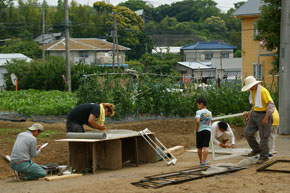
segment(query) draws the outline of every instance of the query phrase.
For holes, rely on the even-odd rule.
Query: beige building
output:
[[[77,63],[82,62],[86,64],[95,65],[112,65],[113,61],[112,52],[113,44],[104,40],[93,38],[70,38],[69,46],[70,48],[70,62]],[[45,45],[45,49],[47,53],[51,56],[58,56],[65,57],[65,39],[61,39],[63,40],[58,40],[51,43]],[[131,49],[128,48],[120,45],[118,46],[119,52],[119,65],[125,65],[125,52]],[[115,60],[114,62],[116,66],[118,62],[117,53],[115,55]]]
[[[267,51],[267,50],[263,48],[263,41],[259,41],[255,40],[255,36],[256,36],[258,32],[255,27],[256,21],[261,13],[259,9],[262,4],[262,0],[249,0],[237,10],[235,12],[233,15],[242,20],[242,79],[250,75],[256,76],[255,77],[260,80],[263,80],[266,85],[270,85],[273,81],[277,81],[277,77],[273,77],[270,72],[273,68],[272,63],[274,61],[275,57],[276,50],[271,51]]]

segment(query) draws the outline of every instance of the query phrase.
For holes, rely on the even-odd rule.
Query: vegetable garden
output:
[[[116,115],[113,119],[125,119],[132,116],[136,117],[145,116],[178,117],[184,117],[193,116],[197,109],[195,101],[197,97],[204,96],[208,102],[207,108],[212,111],[214,116],[237,113],[251,109],[248,100],[249,93],[245,92],[241,92],[241,85],[237,83],[232,83],[226,82],[219,88],[214,86],[204,89],[198,88],[194,88],[194,84],[186,84],[181,86],[177,85],[178,78],[172,77],[150,76],[144,75],[138,78],[129,74],[124,75],[87,76],[83,79],[79,88],[76,92],[72,93],[57,91],[21,90],[17,92],[13,91],[0,91],[0,106],[3,111],[9,111],[16,112],[23,115],[66,115],[78,104],[89,102],[109,102],[116,105]],[[276,92],[272,94],[276,106],[278,93]]]

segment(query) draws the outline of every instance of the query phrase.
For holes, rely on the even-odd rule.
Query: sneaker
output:
[[[252,152],[254,151],[250,152],[250,153],[246,155],[249,157],[255,156],[256,155],[260,153],[261,152]]]
[[[206,163],[202,164],[204,163],[200,163],[200,166],[205,167],[208,165]]]
[[[210,161],[209,160],[205,160],[205,164],[208,164]]]
[[[268,158],[266,159],[258,159],[256,163],[259,164],[261,164],[269,160]]]

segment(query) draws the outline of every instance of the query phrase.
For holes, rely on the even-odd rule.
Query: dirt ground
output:
[[[192,168],[199,165],[198,157],[196,153],[185,152],[185,153],[177,157],[177,164],[173,166],[167,166],[165,161],[147,164],[142,164],[137,167],[130,164],[125,165],[121,170],[98,170],[95,175],[87,174],[78,178],[47,182],[43,180],[19,182],[16,181],[12,170],[4,160],[0,158],[0,192],[7,193],[47,193],[75,193],[79,192],[83,193],[100,192],[200,192],[215,193],[219,192],[228,193],[241,193],[248,192],[271,193],[273,192],[280,193],[290,192],[290,183],[289,178],[290,174],[273,172],[255,172],[262,165],[254,164],[245,169],[234,173],[205,178],[180,184],[163,187],[159,189],[146,189],[131,185],[131,182],[135,182],[140,180],[147,176]],[[166,120],[149,120],[137,122],[131,122],[115,124],[108,124],[108,129],[125,129],[139,131],[148,127],[163,144],[167,147],[172,147],[178,145],[182,145],[187,149],[191,149],[195,148],[195,136],[193,133],[194,123],[193,119],[170,119]],[[67,143],[53,141],[57,139],[65,138],[65,122],[52,124],[42,123],[45,127],[45,131],[38,139],[39,144],[47,142],[50,143],[43,152],[33,160],[37,163],[42,164],[47,164],[56,163],[60,165],[68,165],[68,148]],[[15,140],[18,133],[26,130],[34,122],[16,122],[0,121],[0,155],[10,155]],[[277,153],[272,160],[281,159],[290,159],[290,136],[285,135],[277,136],[276,145]],[[232,127],[237,139],[237,147],[248,147],[247,143],[243,137],[243,128]],[[238,163],[243,158],[234,158],[216,161],[212,160],[211,154],[209,154],[210,164],[221,163]],[[284,169],[290,166],[282,165]],[[87,127],[86,130],[91,130]]]

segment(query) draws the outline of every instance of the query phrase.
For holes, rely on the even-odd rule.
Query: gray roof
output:
[[[262,6],[262,0],[249,0],[239,8],[233,13],[233,16],[241,16],[256,15],[260,15],[261,13],[262,12],[258,9]]]
[[[8,60],[9,62],[13,60],[13,59],[22,60],[26,60],[24,61],[30,62],[32,59],[22,54],[18,53],[13,53],[9,54],[0,54],[0,66],[1,66],[5,65]]]
[[[210,69],[212,68],[207,66],[201,62],[179,62],[177,63],[183,66],[187,67],[194,70],[199,69]]]

